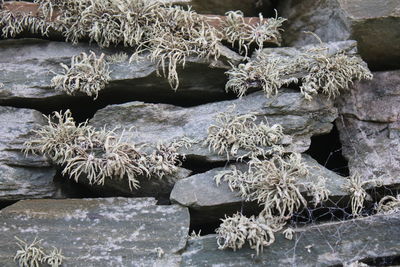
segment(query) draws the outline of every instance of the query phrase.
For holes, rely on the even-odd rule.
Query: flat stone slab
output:
[[[271,125],[278,123],[282,125],[285,133],[293,136],[293,140],[287,142],[293,145],[287,149],[304,153],[309,148],[311,136],[329,133],[332,128],[332,123],[338,115],[332,101],[323,96],[316,96],[310,101],[305,100],[299,91],[284,89],[276,97],[266,98],[262,92],[257,92],[239,99],[206,104],[194,107],[186,108],[163,104],[151,104],[140,102],[132,102],[119,105],[110,105],[96,112],[95,116],[90,120],[89,124],[98,128],[106,127],[110,129],[119,128],[115,131],[120,133],[124,129],[132,129],[134,133],[126,137],[128,141],[140,144],[147,144],[154,146],[160,142],[166,143],[186,137],[199,141],[188,149],[181,149],[180,152],[192,157],[208,161],[226,161],[226,155],[220,156],[209,150],[207,146],[203,144],[207,136],[207,130],[215,121],[215,117],[222,112],[226,112],[229,106],[235,105],[238,116],[253,112],[257,114],[258,119],[266,118]]]
[[[382,178],[385,185],[400,184],[400,75],[400,71],[388,71],[386,72],[374,72],[374,78],[370,81],[364,81],[355,83],[353,89],[338,99],[338,105],[341,115],[336,122],[340,134],[340,138],[343,146],[343,154],[349,162],[349,168],[351,173],[359,173],[363,179],[367,180],[377,178]]]
[[[39,200],[21,201],[0,211],[0,236],[2,241],[0,245],[0,266],[17,266],[13,259],[18,248],[14,235],[30,243],[36,237],[43,239],[42,246],[51,250],[53,246],[61,249],[66,258],[62,266],[178,266],[181,258],[178,252],[185,247],[189,228],[189,214],[187,208],[175,205],[169,206],[156,206],[153,198],[108,198],[104,199],[77,199],[55,200]],[[165,253],[162,257],[158,257],[156,248],[162,249]]]
[[[82,52],[94,51],[99,56],[103,51],[107,56],[125,50],[129,56],[133,53],[128,49],[115,48],[101,49],[97,46],[83,43],[76,45],[68,43],[34,39],[20,39],[16,40],[0,40],[0,62],[1,66],[0,79],[3,85],[0,89],[0,104],[5,105],[18,103],[19,105],[30,106],[40,109],[46,109],[49,105],[54,106],[54,110],[58,110],[60,105],[73,104],[76,100],[83,101],[80,105],[93,105],[93,98],[86,96],[69,96],[62,91],[58,91],[51,87],[51,80],[57,73],[64,73],[60,63],[70,65],[71,57]],[[131,63],[127,62],[110,64],[111,76],[110,83],[101,91],[96,102],[105,105],[104,103],[118,103],[136,100],[154,102],[181,103],[188,105],[207,102],[211,99],[215,101],[232,97],[225,93],[224,86],[226,81],[223,68],[209,68],[208,64],[197,59],[188,59],[186,67],[178,70],[180,81],[180,88],[175,92],[170,88],[167,79],[156,75],[156,64],[144,58]]]
[[[44,124],[45,120],[40,112],[29,109],[21,109],[10,107],[0,107],[0,201],[6,200],[11,201],[30,198],[47,198],[52,197],[56,193],[57,189],[53,182],[56,171],[45,158],[38,156],[31,155],[25,156],[22,151],[24,142],[33,136],[32,130],[37,128]]]
[[[213,169],[204,173],[197,174],[177,182],[172,190],[170,198],[172,203],[176,203],[188,207],[195,212],[192,213],[192,222],[200,223],[205,221],[212,222],[219,221],[219,219],[224,217],[224,214],[231,214],[244,208],[251,210],[258,210],[259,204],[250,202],[245,203],[237,192],[232,192],[229,188],[228,183],[224,182],[217,186],[214,178],[217,173],[230,167],[220,168]],[[326,187],[331,193],[331,198],[339,198],[348,194],[341,188],[347,182],[347,178],[338,175],[322,166],[309,156],[304,154],[302,159],[309,167],[310,174],[309,181],[318,181],[319,176],[326,177]],[[245,170],[246,164],[238,164],[238,168]],[[304,188],[300,189],[304,192]]]
[[[303,33],[303,31],[310,31],[316,33],[324,42],[346,40],[356,40],[358,44],[359,53],[372,69],[392,69],[400,67],[400,48],[399,44],[400,40],[399,30],[400,26],[400,2],[396,0],[377,1],[373,0],[324,0],[320,1],[308,0],[301,1],[291,0],[279,1],[278,11],[280,16],[288,19],[283,36],[283,40],[287,46],[302,46],[306,44],[318,43],[315,37],[310,34]]]
[[[400,254],[400,236],[398,232],[400,228],[400,213],[389,215],[377,215],[348,221],[327,223],[295,229],[294,240],[286,240],[282,234],[277,234],[275,243],[268,247],[264,247],[264,252],[257,256],[255,251],[246,246],[235,252],[231,250],[218,250],[215,234],[188,241],[188,249],[183,253],[182,266],[218,266],[222,267],[229,266],[302,266],[307,267],[322,266],[334,266],[366,259],[397,256]]]

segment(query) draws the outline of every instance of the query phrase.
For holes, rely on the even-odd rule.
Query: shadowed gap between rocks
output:
[[[0,201],[0,210],[5,208],[16,203],[17,202],[19,201],[9,201],[3,200],[5,201]]]
[[[377,266],[381,267],[386,266],[398,266],[400,263],[400,255],[398,256],[386,257],[368,258],[361,260],[357,261],[360,263],[363,263],[368,265],[369,266]],[[328,267],[343,267],[343,265],[332,265]]]
[[[324,135],[314,136],[311,139],[311,144],[309,149],[305,153],[309,155],[313,158],[319,163],[323,166],[332,171],[340,175],[345,176],[349,176],[349,171],[348,164],[347,160],[343,157],[342,152],[342,145],[340,141],[339,134],[337,127],[334,125],[330,133]]]

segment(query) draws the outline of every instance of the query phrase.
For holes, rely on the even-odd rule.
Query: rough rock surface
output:
[[[21,39],[17,40],[6,40],[0,41],[0,81],[3,85],[0,89],[0,105],[15,105],[45,109],[51,106],[54,110],[58,110],[62,107],[77,101],[82,101],[81,105],[94,105],[92,98],[85,96],[80,97],[68,95],[51,87],[51,80],[55,73],[64,73],[60,63],[70,65],[71,57],[82,52],[94,51],[98,56],[102,51],[107,55],[122,51],[117,49],[106,49],[100,50],[96,45],[81,44],[74,46],[68,43],[33,39]],[[96,103],[119,103],[131,100],[140,100],[154,102],[182,103],[186,105],[190,105],[207,102],[211,99],[215,101],[230,98],[223,89],[226,81],[223,74],[225,70],[220,68],[211,68],[197,60],[190,60],[184,70],[178,70],[180,79],[180,88],[175,92],[171,89],[166,78],[156,76],[156,65],[147,59],[143,59],[129,64],[129,62],[110,64],[111,80],[105,89],[101,91]],[[128,56],[132,53],[127,51]],[[198,63],[189,63],[193,61]]]
[[[118,132],[132,127],[134,133],[125,138],[139,144],[147,143],[154,146],[159,142],[169,142],[185,137],[200,141],[189,149],[182,151],[189,157],[195,157],[210,161],[226,160],[226,155],[220,156],[210,151],[203,143],[207,136],[207,130],[209,126],[215,123],[215,117],[218,113],[227,111],[228,107],[234,104],[239,115],[256,112],[259,119],[266,117],[270,124],[280,123],[286,133],[294,136],[292,150],[303,152],[309,148],[311,136],[327,133],[332,129],[332,121],[338,116],[332,102],[323,96],[316,97],[311,101],[306,101],[298,91],[288,90],[283,90],[276,97],[266,98],[262,92],[257,92],[239,99],[201,105],[195,107],[185,108],[162,104],[149,104],[141,102],[134,102],[118,105],[111,105],[98,111],[90,121],[90,125],[100,128],[105,126],[111,129],[119,127]]]
[[[348,160],[351,174],[357,172],[366,180],[381,177],[386,185],[400,183],[400,75],[400,71],[388,71],[386,72],[374,72],[374,80],[358,82],[354,84],[354,88],[344,95],[339,100],[339,109],[341,115],[337,121],[337,125],[340,133],[340,137],[343,147],[343,154]]]
[[[155,177],[151,177],[141,176],[137,177],[140,187],[141,188],[130,190],[129,184],[127,179],[120,179],[116,178],[112,179],[106,179],[104,185],[89,185],[87,179],[80,179],[78,183],[85,184],[89,190],[99,195],[107,197],[115,196],[136,197],[154,197],[163,203],[169,202],[169,197],[172,190],[176,182],[182,179],[189,177],[191,173],[189,170],[179,167],[177,171],[170,175],[167,175],[161,178]]]
[[[21,201],[0,211],[0,236],[2,241],[0,245],[0,265],[5,267],[17,265],[12,259],[18,249],[14,235],[31,243],[35,237],[43,239],[42,246],[50,251],[53,246],[61,249],[66,258],[62,266],[179,266],[180,258],[178,252],[185,247],[187,235],[189,230],[189,214],[186,208],[175,205],[171,206],[155,206],[155,199],[147,198],[138,199],[124,198],[109,198],[104,199],[37,200]],[[165,254],[158,258],[157,248],[161,249]]]
[[[400,225],[400,213],[389,215],[377,215],[348,221],[328,223],[295,229],[294,240],[286,240],[281,233],[277,235],[275,243],[265,249],[258,257],[254,251],[246,247],[236,251],[228,250],[222,251],[218,249],[215,235],[206,236],[189,241],[188,249],[183,253],[182,266],[286,266],[302,266],[306,267],[317,266],[335,266],[364,259],[395,256],[400,254],[400,236],[398,232]]]
[[[194,211],[191,213],[192,219],[192,223],[203,222],[205,221],[212,222],[218,221],[224,214],[232,214],[243,209],[249,212],[258,210],[258,203],[244,203],[241,198],[236,192],[232,192],[226,182],[222,182],[218,187],[216,184],[214,178],[217,173],[229,167],[224,168],[219,168],[213,169],[204,173],[197,174],[177,182],[171,193],[171,202],[179,204],[188,207]],[[320,175],[326,178],[326,185],[331,194],[331,198],[341,197],[348,194],[342,190],[342,186],[346,183],[347,178],[338,175],[322,166],[309,156],[303,153],[303,160],[309,166],[310,174],[309,181],[317,181]],[[238,168],[246,168],[246,164],[239,164]]]
[[[288,22],[283,37],[287,45],[303,45],[318,42],[312,35],[302,33],[305,31],[310,31],[316,33],[324,42],[331,41],[347,40],[349,39],[357,41],[359,51],[364,60],[374,69],[391,68],[400,67],[400,48],[399,44],[400,40],[399,30],[400,26],[400,2],[397,0],[377,1],[373,0],[308,0],[302,1],[287,0],[280,1],[279,12],[280,16],[287,18]]]
[[[21,109],[10,107],[0,107],[0,200],[16,200],[30,198],[42,198],[51,197],[55,194],[57,189],[53,182],[55,171],[44,158],[30,155],[26,156],[22,153],[23,143],[29,139],[32,135],[31,130],[40,126],[45,122],[40,112],[28,109]]]

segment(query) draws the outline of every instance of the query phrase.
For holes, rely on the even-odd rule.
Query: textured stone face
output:
[[[36,237],[43,239],[42,246],[51,250],[53,246],[59,248],[67,258],[62,266],[179,266],[180,256],[178,252],[185,247],[189,226],[189,214],[186,208],[178,206],[155,206],[155,199],[147,198],[136,199],[114,198],[99,199],[37,200],[23,201],[19,202],[0,211],[0,235],[2,241],[0,245],[0,266],[15,266],[13,258],[18,248],[14,235],[30,243]],[[156,248],[162,249],[165,254],[159,258],[157,254]]]
[[[358,48],[361,56],[369,65],[372,69],[395,68],[400,68],[400,48],[399,44],[400,40],[399,30],[400,26],[400,3],[396,0],[379,1],[369,0],[350,0],[346,1],[342,0],[308,0],[304,1],[288,0],[280,1],[278,10],[280,15],[288,19],[287,27],[285,30],[283,38],[287,45],[303,45],[318,42],[312,35],[304,34],[303,31],[311,31],[315,33],[325,42],[332,41],[347,40],[351,39],[358,41]]]
[[[48,161],[42,157],[30,155],[27,156],[22,153],[23,143],[33,136],[31,131],[39,127],[45,123],[41,113],[30,109],[21,109],[10,107],[0,107],[0,196],[0,200],[16,200],[30,198],[42,198],[51,197],[55,194],[56,190],[53,180],[56,170],[50,166]]]
[[[322,224],[296,229],[293,240],[286,240],[282,234],[277,234],[275,243],[256,256],[255,251],[246,247],[236,251],[229,250],[219,251],[215,235],[206,236],[190,241],[187,250],[183,255],[182,266],[297,266],[332,266],[371,258],[397,256],[400,252],[398,230],[400,226],[400,214],[378,215],[348,221]]]
[[[390,71],[386,72],[374,72],[374,80],[355,83],[354,88],[340,98],[338,107],[341,115],[337,121],[338,128],[340,132],[340,136],[343,146],[343,154],[348,160],[351,174],[357,172],[366,180],[376,178],[382,178],[386,185],[400,183],[400,82],[400,71]]]
[[[234,104],[239,115],[256,112],[258,119],[266,119],[271,124],[280,123],[283,127],[286,134],[294,135],[291,149],[300,152],[307,150],[310,144],[310,136],[327,133],[333,128],[331,122],[336,118],[337,114],[332,102],[325,97],[316,97],[311,101],[305,100],[299,92],[288,90],[283,90],[277,96],[268,99],[260,92],[255,93],[239,99],[214,103],[188,108],[184,108],[162,104],[149,104],[141,102],[133,102],[120,105],[112,105],[98,111],[90,122],[92,126],[100,128],[105,125],[111,129],[119,127],[118,131],[133,127],[133,134],[125,138],[139,144],[147,143],[154,146],[159,142],[170,142],[185,136],[200,141],[188,150],[181,151],[189,156],[200,158],[210,161],[217,161],[226,160],[226,155],[219,156],[211,151],[203,144],[207,136],[207,128],[215,123],[215,117],[218,113],[225,112],[229,106]]]
[[[51,87],[51,80],[57,73],[64,73],[60,63],[71,65],[71,57],[82,52],[94,51],[98,56],[103,52],[107,55],[122,51],[114,48],[100,50],[97,46],[83,43],[74,46],[68,43],[56,42],[34,39],[21,39],[17,40],[0,40],[0,62],[1,66],[0,81],[4,84],[0,89],[0,104],[6,105],[15,104],[34,107],[40,109],[44,109],[50,106],[56,111],[62,106],[72,105],[77,100],[82,101],[82,105],[94,105],[92,98],[82,96],[68,96],[65,92],[57,91]],[[116,103],[124,102],[134,99],[148,100],[173,103],[182,103],[179,105],[189,105],[206,102],[211,99],[216,100],[226,99],[231,97],[224,92],[225,79],[224,74],[225,68],[209,68],[207,64],[197,59],[188,59],[185,69],[179,69],[180,87],[176,93],[169,87],[167,79],[156,75],[156,64],[144,58],[138,61],[130,63],[126,62],[110,64],[111,76],[110,84],[101,92],[97,103]],[[234,52],[226,53],[227,57],[233,56]],[[126,52],[130,56],[132,51]]]

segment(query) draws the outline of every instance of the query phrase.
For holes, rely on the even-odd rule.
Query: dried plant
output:
[[[30,244],[22,240],[17,237],[14,238],[18,241],[17,244],[19,248],[21,249],[17,250],[14,260],[18,262],[19,266],[24,267],[39,267],[42,260],[45,255],[45,251],[44,250],[39,244],[43,241],[41,240],[37,240],[37,238],[35,238],[33,242]]]
[[[42,262],[52,267],[59,267],[62,263],[65,258],[66,257],[62,255],[62,251],[54,247],[52,251],[48,255],[41,245],[42,240],[37,240],[37,238],[30,244],[22,240],[17,237],[14,238],[18,241],[17,244],[20,248],[16,253],[14,260],[18,262],[19,266],[24,267],[39,267]]]
[[[128,54],[124,52],[117,52],[119,53],[115,53],[111,55],[108,55],[106,58],[106,59],[108,63],[119,63],[127,61],[129,58]]]
[[[277,13],[275,18],[264,19],[261,13],[259,15],[259,20],[256,24],[250,23],[245,22],[243,12],[239,11],[230,11],[226,13],[227,18],[224,22],[224,32],[225,39],[233,45],[238,41],[239,49],[240,54],[244,48],[246,57],[248,54],[249,48],[251,44],[256,43],[259,49],[263,49],[263,45],[266,41],[273,43],[280,44],[280,28],[286,19],[277,16]]]
[[[295,232],[293,228],[289,227],[282,232],[283,233],[285,238],[289,240],[292,240],[293,238],[293,236]]]
[[[110,73],[108,65],[104,59],[104,53],[97,57],[95,53],[91,51],[88,55],[84,52],[79,55],[72,57],[70,67],[62,63],[60,64],[64,69],[64,74],[60,74],[54,77],[51,82],[53,87],[59,90],[65,91],[68,95],[73,95],[77,93],[83,93],[89,96],[93,96],[96,99],[100,90],[104,89],[110,79]]]
[[[82,175],[86,176],[90,184],[103,185],[106,178],[114,178],[123,179],[127,177],[131,191],[139,187],[137,176],[141,175],[162,177],[166,174],[171,174],[176,170],[176,166],[180,163],[177,151],[178,146],[189,145],[185,142],[175,142],[168,146],[164,145],[160,145],[154,152],[149,155],[139,150],[141,148],[132,143],[127,143],[122,141],[123,136],[117,137],[113,131],[97,130],[92,127],[87,125],[87,122],[76,125],[69,110],[64,113],[55,112],[53,117],[47,117],[48,125],[34,131],[36,138],[25,142],[25,153],[38,153],[46,156],[53,162],[64,167],[62,174],[66,174],[77,181]]]
[[[263,212],[268,216],[272,216],[275,212],[280,217],[291,216],[291,214],[302,206],[307,206],[307,202],[301,194],[299,178],[306,177],[308,173],[307,166],[301,160],[301,155],[297,153],[293,153],[284,156],[280,155],[275,155],[271,158],[262,160],[255,158],[249,162],[249,168],[246,172],[242,172],[234,167],[230,170],[224,171],[217,174],[215,178],[218,185],[221,181],[227,182],[231,190],[239,191],[241,197],[247,201],[256,201],[265,207]]]
[[[241,249],[246,242],[247,241],[252,249],[255,249],[258,255],[260,251],[262,252],[264,246],[268,246],[275,242],[275,238],[273,229],[264,218],[251,216],[252,217],[248,218],[239,213],[235,213],[232,217],[227,217],[223,219],[221,225],[216,229],[217,237],[217,241],[219,249],[223,249],[230,248],[236,251],[236,249]]]
[[[63,261],[65,258],[66,257],[62,254],[62,250],[60,248],[60,250],[55,247],[53,247],[53,250],[48,254],[43,257],[42,262],[47,264],[51,266],[52,267],[57,267],[61,266]]]
[[[390,196],[386,196],[381,199],[378,204],[376,208],[377,213],[386,214],[390,214],[400,212],[400,195],[399,193],[396,197]]]
[[[226,91],[231,90],[236,93],[239,97],[244,96],[250,87],[261,87],[265,93],[267,97],[277,94],[279,89],[292,83],[300,83],[300,90],[304,97],[309,100],[315,95],[321,93],[327,95],[329,98],[338,96],[341,90],[348,89],[349,85],[355,80],[368,79],[372,79],[372,74],[360,57],[352,55],[346,55],[344,51],[340,51],[332,55],[328,53],[328,48],[324,44],[310,48],[306,48],[300,49],[295,55],[285,55],[277,53],[269,53],[265,51],[259,51],[248,63],[244,63],[231,67],[233,68],[225,73],[229,76],[229,80],[226,85]]]
[[[314,207],[323,202],[327,201],[329,197],[330,193],[326,186],[326,178],[322,176],[318,176],[317,180],[316,181],[304,182],[303,185],[307,190],[308,195],[312,196],[313,197],[312,202],[314,206]]]
[[[358,173],[354,173],[354,174],[350,176],[347,182],[342,188],[351,194],[351,204],[352,214],[356,216],[360,214],[364,205],[364,202],[367,197],[369,197],[368,193],[366,192],[364,187],[368,185],[373,186],[382,186],[382,181],[375,179],[364,181],[362,181],[361,177]]]
[[[208,135],[204,145],[208,145],[209,149],[221,155],[225,153],[229,160],[229,156],[236,157],[239,149],[247,152],[238,158],[239,159],[246,157],[266,156],[282,150],[281,146],[278,145],[284,136],[281,125],[275,125],[271,126],[266,122],[255,123],[257,118],[255,113],[251,113],[243,115],[238,115],[234,113],[235,106],[230,106],[228,110],[217,115],[215,121],[216,123],[208,128]]]
[[[39,5],[38,14],[14,14],[8,11],[0,11],[0,26],[4,37],[13,37],[24,31],[30,31],[44,35],[48,34],[49,30],[54,30],[62,33],[67,41],[74,43],[87,38],[103,47],[119,44],[133,48],[133,55],[129,61],[135,60],[139,54],[145,53],[158,67],[159,73],[168,78],[171,87],[176,90],[179,85],[177,66],[184,66],[189,57],[204,59],[212,62],[220,58],[221,39],[226,38],[232,42],[238,40],[242,47],[246,47],[254,42],[261,46],[266,41],[279,42],[279,29],[284,19],[279,18],[264,19],[260,15],[260,21],[254,25],[250,23],[245,23],[239,14],[228,16],[227,30],[217,28],[209,24],[207,18],[198,14],[192,10],[159,1],[137,0],[133,1],[125,0],[35,0]],[[240,29],[232,29],[239,25]]]

